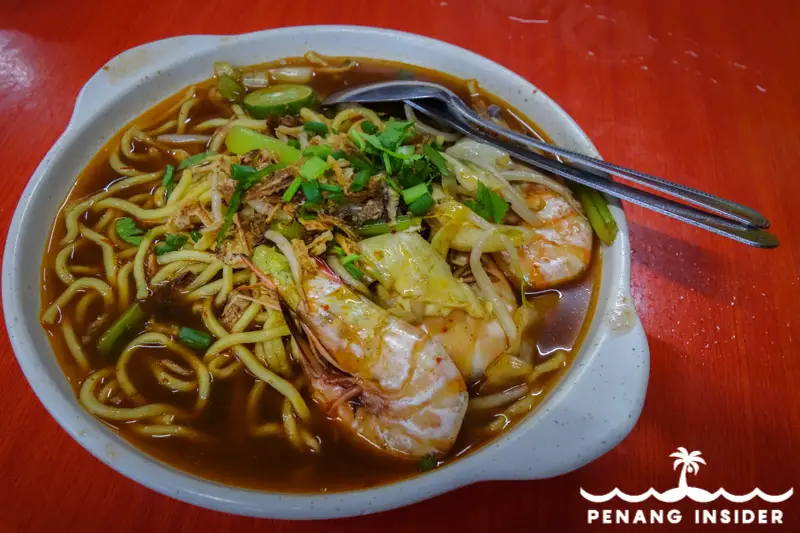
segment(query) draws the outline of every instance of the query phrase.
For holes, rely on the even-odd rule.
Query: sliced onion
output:
[[[248,88],[263,88],[269,86],[269,73],[266,71],[256,71],[254,72],[247,72],[242,75],[242,84]]]
[[[273,242],[288,260],[292,274],[294,280],[298,291],[302,292],[302,272],[299,261],[292,248],[291,244],[287,238],[273,230],[268,230],[264,233],[264,237]]]
[[[172,144],[205,144],[209,142],[211,138],[209,135],[199,134],[163,134],[156,137],[156,141]]]
[[[546,187],[564,198],[576,212],[581,213],[582,209],[577,201],[572,194],[568,187],[560,183],[553,179],[533,170],[513,170],[499,173],[509,181],[517,181],[535,183]]]
[[[494,231],[490,231],[485,233],[483,237],[479,239],[470,254],[470,267],[476,283],[484,298],[491,303],[493,311],[506,335],[507,339],[507,344],[510,346],[514,344],[518,334],[516,325],[511,314],[498,294],[481,263],[481,256],[487,239],[492,235]]]
[[[332,255],[326,256],[326,262],[330,267],[345,283],[347,285],[358,292],[366,296],[370,296],[370,292],[366,285],[365,285],[350,274],[347,270],[341,263],[338,257]]]
[[[469,399],[468,410],[469,412],[498,408],[522,397],[529,392],[528,386],[524,384],[519,384],[504,391],[488,395],[484,395]]]
[[[211,184],[210,190],[211,196],[211,200],[212,214],[214,218],[214,223],[215,227],[219,227],[223,222],[224,216],[222,210],[222,197],[217,187],[218,183],[217,172],[212,171],[210,180]]]
[[[451,142],[457,141],[461,136],[456,133],[446,132],[432,127],[418,120],[412,108],[408,105],[404,103],[404,109],[407,120],[415,123],[415,126],[418,132],[429,135],[440,136],[444,141]]]
[[[215,76],[219,76],[226,75],[236,80],[239,78],[239,71],[229,63],[222,61],[218,61],[213,64]]]
[[[311,81],[314,70],[310,67],[281,67],[270,69],[269,72],[270,76],[275,80],[279,82],[292,83],[307,83]]]

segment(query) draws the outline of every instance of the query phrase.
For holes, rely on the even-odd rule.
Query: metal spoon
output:
[[[612,180],[576,166],[567,165],[525,149],[514,143],[497,139],[451,114],[448,107],[433,100],[418,100],[405,102],[417,111],[439,122],[446,124],[460,133],[494,145],[506,151],[514,158],[567,179],[601,191],[612,196],[622,199],[733,240],[759,248],[776,248],[779,243],[778,238],[766,231],[721,217],[626,185]]]
[[[452,91],[440,85],[426,82],[397,80],[364,85],[333,94],[324,101],[323,106],[345,103],[375,103],[397,101],[414,102],[424,102],[439,101],[445,104],[452,117],[459,119],[467,125],[475,126],[532,148],[561,157],[595,170],[608,173],[647,187],[752,227],[761,228],[768,228],[770,223],[760,212],[748,207],[683,185],[567,150],[515,132],[483,118],[476,113]],[[489,138],[486,142],[495,143],[495,139]]]

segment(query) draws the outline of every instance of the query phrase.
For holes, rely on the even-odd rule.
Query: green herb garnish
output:
[[[212,344],[212,336],[208,333],[187,327],[181,327],[179,330],[179,335],[178,337],[181,342],[187,346],[196,350],[205,350]]]
[[[167,199],[170,196],[175,186],[174,177],[174,172],[175,170],[173,166],[168,164],[165,168],[164,174],[162,180],[162,185],[166,191]]]
[[[282,197],[283,202],[287,203],[291,201],[296,194],[303,182],[302,177],[296,176],[290,185],[284,193]]]
[[[478,188],[476,200],[465,201],[464,203],[473,211],[488,221],[496,223],[500,223],[508,210],[509,206],[500,196],[488,188],[480,182],[478,182]]]
[[[430,194],[427,185],[423,183],[421,183],[411,187],[403,190],[402,195],[404,200],[407,205],[410,205],[417,200],[423,196]]]
[[[163,255],[163,254],[181,249],[186,243],[188,239],[187,235],[165,234],[165,240],[159,243],[155,247],[155,251],[156,255]]]
[[[308,159],[300,168],[299,175],[307,180],[315,180],[327,170],[330,166],[325,161],[318,157],[315,156]]]
[[[137,226],[133,219],[127,217],[123,217],[116,220],[115,225],[115,230],[118,236],[125,242],[129,244],[138,246],[143,241],[144,230],[143,230]]]
[[[189,233],[190,237],[194,243],[195,243],[199,242],[202,237],[202,233],[200,231],[196,230],[191,230]]]
[[[195,166],[210,156],[217,154],[213,151],[207,151],[205,152],[199,153],[191,156],[181,161],[178,167],[178,170]]]
[[[299,140],[292,138],[291,138],[286,141],[288,145],[294,148],[299,150],[301,147]]]
[[[369,121],[363,121],[361,124],[361,128],[363,132],[369,134],[373,134],[378,131],[378,130],[377,126],[373,123]]]
[[[337,185],[327,184],[323,183],[319,183],[319,188],[324,191],[334,193],[339,193],[343,192],[343,188],[341,186]]]
[[[434,165],[441,175],[446,176],[450,175],[445,158],[431,145],[427,144],[423,148],[423,152],[426,159]]]
[[[426,472],[432,470],[438,466],[438,460],[431,453],[422,458],[419,463],[419,468],[422,472]]]
[[[303,152],[304,157],[317,157],[321,159],[326,160],[333,152],[332,148],[328,145],[318,145],[314,146],[308,146]]]
[[[141,327],[148,317],[138,301],[126,309],[117,319],[101,336],[98,341],[97,346],[98,350],[102,355],[107,356],[120,339],[129,333]]]
[[[327,125],[321,122],[311,121],[313,122],[308,122],[303,125],[304,131],[321,135],[328,135],[329,129]]]
[[[237,182],[236,188],[228,204],[224,221],[217,235],[217,244],[221,245],[229,228],[233,221],[233,217],[241,206],[242,199],[246,191],[261,180],[265,176],[284,166],[280,164],[270,165],[260,170],[256,170],[251,167],[243,165],[231,164],[231,178]]]
[[[301,186],[304,194],[308,202],[313,203],[319,203],[322,198],[320,191],[319,184],[316,180],[304,181]]]
[[[417,199],[408,206],[410,211],[415,215],[418,216],[424,215],[426,213],[435,205],[435,201],[430,193],[427,193]]]

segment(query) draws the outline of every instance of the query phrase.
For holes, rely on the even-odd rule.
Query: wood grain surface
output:
[[[482,483],[413,506],[369,517],[318,523],[254,520],[203,510],[159,495],[106,468],[71,440],[44,410],[23,378],[3,330],[0,340],[0,531],[232,531],[495,531],[499,530],[550,531],[616,530],[615,526],[587,525],[588,503],[579,496],[579,487],[602,493],[616,486],[629,492],[675,487],[677,475],[668,456],[678,446],[702,451],[708,464],[690,481],[700,487],[745,494],[757,486],[772,494],[800,486],[800,236],[800,179],[797,175],[800,150],[800,31],[800,2],[777,0],[757,3],[735,0],[602,0],[407,1],[269,2],[222,0],[168,2],[4,0],[0,3],[0,226],[4,240],[19,195],[36,166],[67,124],[75,97],[86,80],[111,57],[135,45],[180,34],[236,33],[301,24],[346,23],[401,29],[441,39],[474,51],[517,71],[555,99],[586,130],[606,158],[746,203],[767,214],[783,244],[775,251],[756,251],[634,207],[627,207],[633,251],[633,295],[650,341],[652,364],[647,402],[638,425],[621,445],[589,466],[551,481]],[[681,526],[627,526],[632,531],[713,531],[724,526],[694,526],[690,514],[698,505],[680,505],[685,517]],[[760,507],[784,510],[784,523],[773,530],[800,530],[799,495],[785,504]],[[723,530],[756,531],[760,526],[740,525]]]

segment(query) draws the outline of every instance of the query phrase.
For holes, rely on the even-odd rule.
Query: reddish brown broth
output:
[[[310,401],[314,422],[309,429],[322,438],[321,452],[317,454],[299,453],[283,438],[254,438],[246,435],[244,422],[245,402],[253,381],[251,374],[241,373],[234,380],[213,382],[208,408],[192,427],[214,436],[216,443],[207,445],[175,439],[144,438],[127,429],[125,423],[108,425],[137,447],[168,464],[201,477],[233,485],[258,489],[294,492],[320,492],[364,489],[420,474],[417,463],[394,460],[366,451],[344,438]],[[601,257],[596,248],[591,267],[583,278],[564,287],[533,296],[538,308],[547,315],[535,332],[542,353],[558,348],[567,350],[569,365],[585,334],[597,294]],[[317,75],[310,84],[322,97],[345,87],[398,78],[398,72],[411,73],[416,79],[433,81],[448,86],[465,99],[469,97],[463,81],[448,75],[404,64],[372,60],[359,60],[360,67],[341,75]],[[100,189],[119,178],[109,165],[108,158],[124,132],[133,124],[151,124],[180,98],[181,91],[144,113],[111,138],[79,176],[65,203],[69,203]],[[60,247],[58,243],[65,233],[62,208],[58,215],[43,257],[41,302],[44,310],[65,289],[52,268]],[[138,357],[130,369],[132,378],[143,393],[153,400],[188,406],[194,401],[194,394],[172,393],[157,385],[145,370],[144,357]],[[490,440],[481,430],[490,418],[467,416],[455,446],[443,463],[468,455]],[[166,322],[204,328],[188,304],[173,299],[148,303],[148,310]],[[57,359],[76,394],[86,374],[75,363],[56,325],[45,328]],[[517,130],[537,133],[544,140],[547,136],[531,122],[522,123],[516,118],[525,116],[491,95],[481,93],[485,102],[500,106],[507,121]],[[95,266],[102,271],[102,258],[98,246],[83,246],[73,254],[72,264]],[[263,416],[279,421],[282,396],[267,387],[262,408]],[[219,114],[219,110],[205,98],[193,111],[190,126]],[[103,359],[90,343],[85,349],[93,368],[108,366],[114,361]],[[547,376],[540,399],[545,397],[564,373],[564,369]],[[86,316],[95,317],[101,312],[101,302],[96,300]],[[147,170],[158,170],[171,161],[153,161]],[[211,87],[211,80],[197,84],[201,96]],[[98,217],[90,214],[83,222],[92,225]],[[301,58],[285,60],[289,64],[304,64]],[[66,312],[74,313],[74,305]]]

